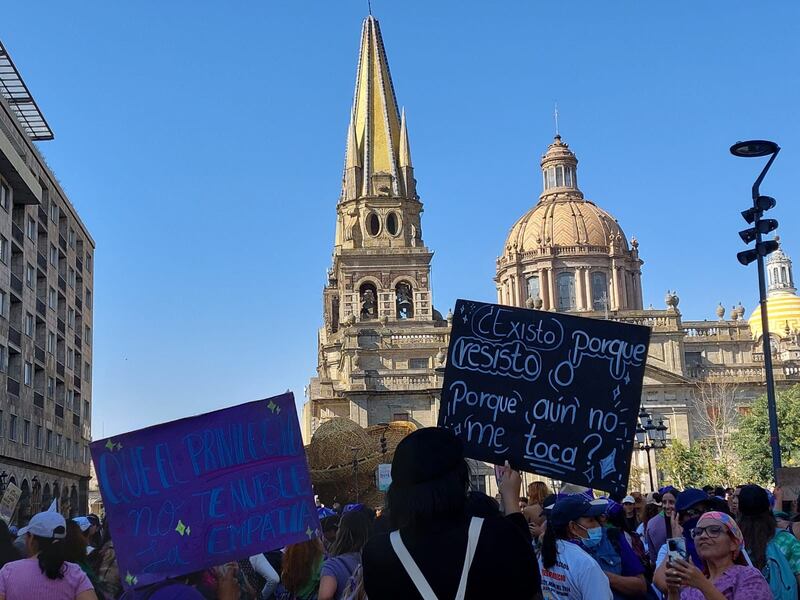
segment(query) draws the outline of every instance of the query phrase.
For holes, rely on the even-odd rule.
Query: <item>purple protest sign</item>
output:
[[[138,587],[316,537],[319,526],[293,395],[289,394],[166,423],[94,442],[91,450],[105,510],[113,538],[121,577],[127,587]]]

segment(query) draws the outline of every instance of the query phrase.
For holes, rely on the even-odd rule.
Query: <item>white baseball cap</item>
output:
[[[631,504],[635,504],[636,501],[635,498],[629,495],[625,497],[624,497],[622,501],[622,504],[630,503]]]
[[[63,539],[66,535],[66,522],[63,516],[56,512],[46,511],[35,514],[27,526],[19,530],[18,535],[23,536],[28,533],[38,537],[57,539]]]
[[[82,532],[86,532],[90,528],[92,524],[88,518],[84,516],[79,516],[72,519],[79,527]]]

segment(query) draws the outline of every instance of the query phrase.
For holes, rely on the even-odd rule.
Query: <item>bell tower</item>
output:
[[[440,382],[436,361],[443,361],[449,338],[449,325],[433,307],[430,285],[430,265],[433,254],[423,243],[421,217],[423,210],[416,188],[405,111],[399,110],[378,21],[371,14],[363,21],[353,103],[347,130],[341,192],[336,207],[336,224],[332,264],[323,293],[323,327],[319,330],[317,376],[311,382],[304,411],[305,433],[310,434],[323,421],[336,416],[348,417],[364,426],[405,418],[424,426],[435,424]]]

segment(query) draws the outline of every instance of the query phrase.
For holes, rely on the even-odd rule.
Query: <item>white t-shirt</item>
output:
[[[612,596],[609,581],[597,562],[585,551],[579,546],[573,543],[557,540],[557,555],[556,564],[550,568],[545,568],[540,557],[539,562],[541,577],[541,584],[544,600],[611,600]]]

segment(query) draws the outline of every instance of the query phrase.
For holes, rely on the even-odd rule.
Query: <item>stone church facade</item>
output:
[[[431,250],[424,244],[421,216],[424,208],[417,194],[406,119],[398,107],[378,21],[369,15],[363,23],[355,90],[347,137],[341,195],[337,204],[333,261],[323,293],[323,326],[319,329],[317,375],[310,381],[303,413],[303,432],[307,442],[320,423],[334,417],[347,417],[365,427],[394,420],[410,420],[420,427],[436,424],[450,324],[434,307],[430,279]],[[558,134],[541,159],[543,189],[537,203],[512,226],[496,268],[497,303],[646,325],[652,329],[642,403],[657,421],[663,418],[671,436],[688,442],[706,435],[696,418],[708,386],[724,383],[742,410],[763,390],[763,362],[759,308],[746,321],[741,303],[727,312],[719,305],[716,321],[684,320],[676,292],[667,292],[663,309],[642,306],[643,280],[639,241],[627,237],[615,217],[584,196],[578,185],[578,158]],[[780,250],[769,257],[769,314],[774,353],[774,376],[779,387],[800,382],[800,300],[795,291],[791,260]],[[648,468],[644,452],[633,457],[640,470]]]

